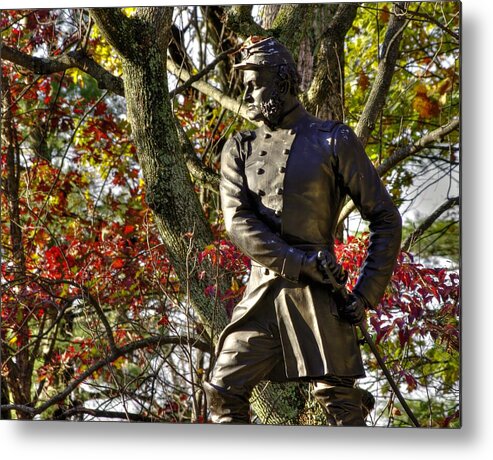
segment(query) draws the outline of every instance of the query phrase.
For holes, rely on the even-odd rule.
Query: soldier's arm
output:
[[[258,216],[253,208],[249,195],[244,169],[245,159],[241,151],[239,141],[233,137],[226,142],[221,155],[221,178],[220,189],[222,208],[226,230],[233,243],[239,247],[246,255],[261,265],[268,268],[284,277],[293,281],[298,281],[300,270],[304,255],[304,251],[291,247],[278,235],[271,230]]]
[[[401,216],[364,149],[354,132],[347,125],[342,125],[335,133],[334,152],[338,170],[347,193],[351,198],[365,220],[369,221],[370,236],[367,256],[361,268],[359,277],[353,292],[363,297],[369,305],[373,306],[377,305],[383,295],[392,274],[400,248],[402,228],[402,221]]]

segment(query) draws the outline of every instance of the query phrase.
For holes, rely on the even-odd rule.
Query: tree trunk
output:
[[[305,102],[307,109],[320,118],[344,121],[345,117],[344,82],[344,49],[345,37],[356,15],[357,4],[342,4],[338,5],[330,5],[329,13],[332,19],[320,38],[319,50],[315,57],[314,74]]]
[[[19,137],[10,107],[15,104],[6,78],[2,78],[2,110],[5,114],[2,120],[2,136],[6,143],[6,157],[7,179],[4,185],[5,194],[9,205],[7,211],[10,224],[10,260],[12,264],[9,269],[13,272],[14,279],[9,289],[17,289],[18,303],[15,314],[18,327],[12,330],[12,346],[7,347],[2,345],[2,361],[8,370],[5,379],[11,391],[12,397],[15,404],[24,405],[30,404],[32,383],[31,378],[34,363],[28,346],[30,334],[27,318],[31,314],[28,296],[23,287],[26,281],[26,265],[21,217],[19,189],[22,169],[20,147],[18,142]],[[30,419],[29,414],[19,411],[16,416],[21,419]],[[5,395],[3,381],[2,383],[2,400]]]

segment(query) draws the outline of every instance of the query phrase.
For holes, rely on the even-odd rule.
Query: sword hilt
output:
[[[341,266],[337,264],[335,258],[331,257],[327,257],[327,253],[323,251],[319,251],[317,255],[318,261],[330,283],[332,287],[335,291],[339,291],[346,299],[348,294],[347,294],[345,286],[348,276],[347,272]],[[342,282],[338,281],[341,276]]]

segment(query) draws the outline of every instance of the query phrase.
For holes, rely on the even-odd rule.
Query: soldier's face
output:
[[[244,100],[247,105],[248,116],[251,120],[258,121],[262,120],[267,122],[270,126],[276,126],[279,122],[282,112],[284,101],[277,87],[277,80],[274,72],[266,70],[244,70],[244,81],[246,88]]]

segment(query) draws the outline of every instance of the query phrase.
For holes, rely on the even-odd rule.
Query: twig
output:
[[[242,46],[240,44],[221,53],[209,64],[196,74],[190,77],[185,83],[170,91],[169,95],[170,99],[182,92],[186,89],[190,87],[195,82],[199,80],[210,72],[215,68],[218,63],[225,59],[231,54],[235,52]]]

